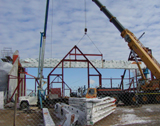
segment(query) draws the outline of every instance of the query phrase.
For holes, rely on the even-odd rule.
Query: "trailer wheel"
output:
[[[139,96],[134,93],[132,93],[130,99],[132,105],[136,105],[139,104]]]
[[[119,95],[119,100],[120,100],[126,105],[130,105],[131,104],[130,101],[130,97],[128,93],[124,93]]]
[[[156,95],[155,98],[156,103],[160,103],[160,95]]]
[[[131,100],[132,100],[133,105],[135,102],[136,104],[137,99],[136,101],[136,96],[134,95]]]
[[[147,104],[149,101],[149,99],[147,95],[142,95],[141,97],[141,101],[143,104]]]
[[[23,109],[30,107],[29,106],[28,102],[27,101],[23,101],[20,105],[20,108]]]

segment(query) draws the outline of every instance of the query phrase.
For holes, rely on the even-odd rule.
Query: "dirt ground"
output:
[[[40,109],[37,109],[27,112],[25,110],[21,111],[23,110],[17,110],[15,121],[15,126],[43,126],[43,118],[42,111]],[[13,126],[14,122],[14,109],[10,109],[12,108],[8,109],[0,110],[0,126]]]
[[[143,105],[138,107],[136,106],[120,106],[116,108],[115,112],[93,125],[96,126],[138,126],[156,126],[160,125],[160,104],[151,104],[149,105]],[[28,112],[23,110],[17,110],[16,119],[16,126],[43,126],[43,120],[42,111],[39,109],[35,108],[31,108],[32,110]],[[0,110],[0,126],[13,126],[14,114],[14,110],[12,109],[3,109],[5,110]],[[53,119],[55,123],[61,121],[56,117],[55,117],[53,109],[48,109],[50,110],[50,114]]]

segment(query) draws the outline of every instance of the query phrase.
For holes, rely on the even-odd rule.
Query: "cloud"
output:
[[[0,36],[1,40],[0,45],[0,51],[5,47],[10,47],[14,50],[19,50],[20,55],[21,59],[30,58],[38,58],[39,54],[40,32],[44,31],[43,30],[45,13],[46,1],[40,0],[29,1],[25,0],[9,1],[11,0],[2,0],[0,6],[0,19]],[[64,1],[60,0],[55,1],[50,1],[48,21],[47,30],[47,34],[45,50],[45,58],[63,58],[73,46],[77,44],[84,34],[85,23],[84,8],[84,1],[76,0],[66,0]],[[135,0],[128,1],[124,0],[119,1],[105,0],[100,0],[102,4],[106,6],[109,11],[118,19],[125,28],[127,28],[137,36],[137,38],[144,32],[146,33],[144,37],[141,38],[141,42],[147,47],[151,48],[156,59],[160,62],[159,52],[160,30],[160,1],[156,0],[152,1],[148,0],[143,1]],[[107,60],[127,60],[130,52],[126,42],[122,39],[119,32],[106,16],[101,12],[97,6],[92,0],[86,1],[87,7],[87,23],[86,25],[88,29],[87,33],[92,40],[98,48],[103,54],[103,58]],[[84,37],[77,46],[85,53],[99,53],[99,52],[91,41],[86,37]]]
[[[94,84],[96,82],[94,80],[90,79],[90,84]]]

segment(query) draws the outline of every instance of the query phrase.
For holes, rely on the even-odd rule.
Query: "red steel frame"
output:
[[[101,83],[102,79],[101,80],[102,76],[101,74],[96,68],[89,60],[86,56],[102,56],[102,54],[83,54],[81,50],[75,45],[66,55],[57,65],[48,75],[47,77],[48,81],[46,82],[48,82],[47,87],[48,93],[49,95],[50,83],[51,85],[50,80],[50,76],[57,75],[59,74],[52,74],[57,67],[61,64],[62,64],[62,75],[61,73],[62,79],[62,96],[64,96],[64,63],[65,61],[72,62],[87,62],[88,79],[88,89],[90,86],[90,76],[98,76],[99,78],[99,86],[102,87],[102,81]],[[97,73],[98,74],[90,74],[89,67],[92,66],[94,68]],[[74,55],[74,59],[66,59],[68,55],[69,57],[70,55]],[[82,56],[85,58],[83,59],[78,59],[78,56]]]
[[[135,92],[136,88],[134,82],[134,78],[129,78],[131,77],[127,78],[102,78],[102,80],[110,80],[110,87],[112,90],[113,86],[112,87],[113,83],[113,80],[121,80],[121,83],[119,87],[122,91],[126,92],[133,91]],[[128,82],[129,86],[129,88],[127,89],[122,88],[124,87],[123,81],[125,80],[129,80],[129,84]],[[133,86],[133,88],[130,87]]]
[[[18,72],[20,73],[18,74],[23,73],[31,76],[35,78],[26,78],[26,75],[25,76],[24,78],[23,78],[19,76],[17,77],[12,75],[8,75],[8,90],[9,88],[9,79],[17,79],[18,81],[17,85],[13,93],[9,99],[8,92],[7,95],[7,103],[11,102],[11,101],[13,97],[17,90],[17,96],[18,94],[17,99],[18,100],[20,96],[25,96],[26,94],[26,79],[30,79],[35,79],[35,93],[36,91],[36,84],[38,84],[39,86],[38,78],[36,78],[33,76],[25,72]],[[20,95],[20,91],[21,89],[21,94]],[[20,83],[23,82],[24,79],[24,83]],[[20,86],[21,84],[21,88],[20,90]],[[23,89],[24,91],[23,93],[22,91]]]
[[[9,82],[11,82],[9,80],[12,79],[17,79],[18,82],[16,87],[13,93],[9,99],[8,93],[7,91],[7,102],[10,102],[11,101],[13,97],[17,90],[17,95],[18,95],[17,99],[19,99],[19,95],[20,96],[26,95],[26,75],[23,76],[25,77],[20,77],[21,73],[25,72],[25,68],[23,68],[19,60],[18,57],[19,59],[19,53],[17,50],[13,55],[13,62],[12,63],[13,65],[18,58],[18,67],[17,73],[18,71],[18,76],[8,75],[8,91],[9,91],[9,84],[10,86]],[[21,84],[21,89],[20,87]]]
[[[19,96],[25,96],[26,94],[26,76],[23,78],[22,78],[18,76],[18,77],[10,75],[8,75],[8,91],[9,89],[9,80],[12,79],[17,79],[18,81],[17,85],[13,93],[9,99],[8,92],[7,95],[7,103],[11,102],[11,101],[13,97],[17,90],[17,96],[18,94],[17,99],[19,99]],[[21,84],[21,88],[20,90],[20,86]],[[23,82],[24,79],[24,84]],[[21,94],[20,92],[21,89]]]
[[[62,78],[59,76],[62,76],[62,74],[54,74],[56,75],[52,74],[52,76],[56,76],[50,84],[56,83],[63,83],[69,88],[64,90],[70,90],[70,94],[72,91],[72,90],[64,81],[62,82]],[[58,81],[56,81],[54,80],[58,79]],[[60,78],[61,82],[59,80]]]

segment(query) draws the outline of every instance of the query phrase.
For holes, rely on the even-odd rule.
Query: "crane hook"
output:
[[[87,28],[84,29],[85,33],[86,35],[87,33]]]

